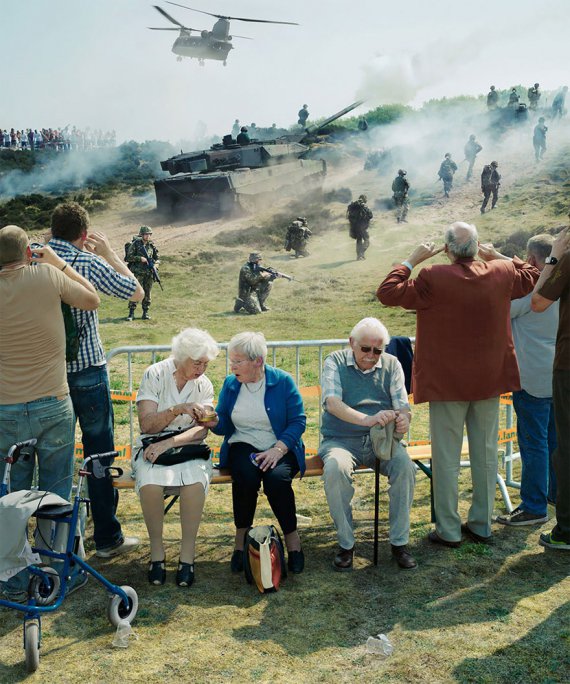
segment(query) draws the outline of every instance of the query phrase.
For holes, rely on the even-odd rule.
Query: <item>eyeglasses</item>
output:
[[[209,364],[209,360],[205,361],[191,359],[191,365],[196,368],[202,367],[206,368]]]
[[[250,359],[234,360],[230,359],[229,361],[229,365],[232,366],[239,366],[250,361]]]
[[[374,347],[368,346],[360,346],[360,350],[364,353],[368,353],[372,351],[373,354],[379,356],[382,354],[382,349]]]

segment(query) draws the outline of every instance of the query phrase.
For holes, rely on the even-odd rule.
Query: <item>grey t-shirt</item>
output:
[[[531,311],[532,293],[511,302],[511,321],[514,344],[520,371],[521,387],[528,393],[537,398],[546,398],[552,396],[552,374],[559,314],[558,301],[541,313]]]

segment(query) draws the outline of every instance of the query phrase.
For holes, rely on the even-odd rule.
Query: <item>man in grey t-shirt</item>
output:
[[[322,382],[323,413],[321,430],[323,439],[318,452],[324,463],[323,479],[328,504],[335,526],[340,547],[333,561],[334,568],[340,572],[352,569],[354,550],[354,536],[352,520],[353,474],[355,467],[362,465],[373,467],[377,456],[371,437],[371,428],[378,426],[385,428],[385,440],[388,444],[388,458],[380,460],[380,472],[389,479],[389,523],[392,554],[400,567],[406,569],[416,568],[417,563],[407,549],[409,537],[409,514],[413,499],[415,479],[415,468],[401,442],[392,439],[392,433],[407,433],[411,416],[402,367],[398,359],[384,351],[390,337],[384,325],[376,318],[365,318],[355,325],[350,335],[350,348],[330,354],[325,361]]]
[[[522,464],[521,487],[521,503],[512,513],[497,517],[497,522],[511,526],[524,526],[544,523],[548,520],[547,501],[554,503],[556,496],[556,486],[551,459],[557,443],[552,394],[552,373],[558,324],[558,302],[545,311],[538,313],[531,310],[531,294],[511,302],[511,321],[514,343],[521,376],[521,390],[513,392],[513,403],[517,418],[517,435]],[[527,243],[527,261],[542,272],[545,265],[545,259],[550,255],[553,239],[549,234],[533,236]]]

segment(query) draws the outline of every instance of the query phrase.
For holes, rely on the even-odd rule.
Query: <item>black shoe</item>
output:
[[[451,548],[457,548],[461,545],[461,541],[449,541],[444,539],[439,536],[435,530],[428,532],[428,539],[432,544],[437,544]]]
[[[141,320],[149,320],[151,319],[150,315],[146,312],[144,312],[141,318],[143,319]]]
[[[391,545],[392,556],[396,561],[401,569],[413,569],[417,568],[417,563],[413,556],[409,552],[406,545],[399,546]]]
[[[182,587],[189,587],[193,584],[194,580],[194,563],[191,564],[179,561],[178,569],[176,575],[176,579],[175,579],[177,586]]]
[[[232,573],[237,574],[243,572],[244,568],[244,552],[241,550],[234,550],[231,558],[230,567]]]
[[[270,311],[270,307],[268,307],[264,305],[262,305],[261,308],[262,312],[265,312]]]
[[[290,551],[288,554],[288,568],[291,572],[295,574],[299,574],[303,572],[305,560],[303,550],[297,551]]]
[[[492,535],[485,537],[476,533],[470,529],[468,525],[465,523],[461,525],[461,530],[464,535],[473,543],[480,544],[489,544],[492,539]]]
[[[165,584],[166,577],[165,560],[161,561],[150,561],[147,575],[149,583],[157,586]]]
[[[128,317],[125,320],[130,322],[134,320],[134,313],[129,313]]]

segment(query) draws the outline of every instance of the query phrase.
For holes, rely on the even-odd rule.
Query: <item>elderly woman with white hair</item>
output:
[[[297,528],[295,500],[292,481],[296,474],[305,470],[305,449],[301,438],[307,426],[302,398],[291,376],[282,370],[266,365],[267,347],[263,334],[258,332],[244,332],[233,337],[228,346],[230,368],[233,374],[227,377],[221,390],[217,407],[217,420],[205,423],[214,433],[225,436],[220,453],[220,467],[230,467],[233,481],[232,494],[235,527],[235,547],[231,561],[231,572],[241,572],[243,568],[243,553],[245,533],[253,524],[259,490],[262,482],[265,494],[283,532],[288,553],[288,568],[294,573],[301,573],[304,567],[304,557]]]
[[[154,585],[163,585],[166,577],[165,552],[163,540],[164,492],[178,494],[180,498],[180,516],[182,537],[176,583],[179,587],[190,587],[194,579],[195,542],[212,473],[212,465],[207,448],[194,449],[194,459],[161,466],[160,461],[182,460],[191,450],[186,445],[201,445],[209,430],[196,422],[195,407],[199,405],[203,416],[204,407],[213,414],[214,395],[212,383],[204,374],[210,361],[219,353],[218,345],[207,332],[196,328],[187,328],[172,339],[172,357],[154,364],[145,371],[137,396],[137,408],[141,434],[133,464],[136,481],[135,488],[140,497],[142,509],[150,540],[151,556],[148,571],[148,581]],[[164,439],[152,442],[152,437]]]

